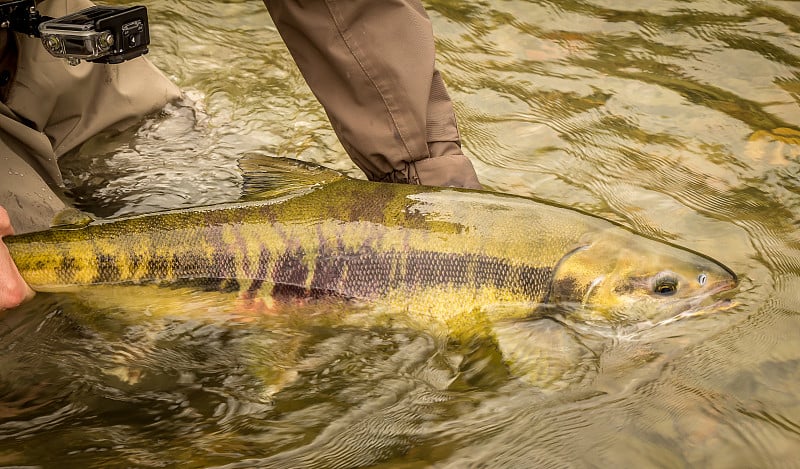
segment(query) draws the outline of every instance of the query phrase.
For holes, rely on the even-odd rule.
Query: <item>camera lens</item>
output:
[[[103,49],[109,48],[114,45],[115,41],[114,37],[111,33],[106,31],[101,34],[99,42],[99,46]]]
[[[53,53],[60,53],[63,49],[63,44],[58,36],[48,36],[43,42],[45,46],[48,50]]]

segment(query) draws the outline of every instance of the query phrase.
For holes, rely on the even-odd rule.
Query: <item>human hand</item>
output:
[[[7,248],[3,242],[1,237],[14,234],[7,211],[0,205],[0,310],[12,308],[30,299],[34,296],[34,292],[25,282],[19,273],[16,266],[13,261]]]

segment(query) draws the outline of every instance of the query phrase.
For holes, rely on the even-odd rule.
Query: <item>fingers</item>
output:
[[[14,234],[7,211],[0,205],[0,310],[13,308],[30,299],[34,296],[34,292],[25,282],[18,271],[5,244],[1,242],[3,236],[8,236]]]
[[[13,227],[11,225],[10,219],[6,210],[4,207],[0,206],[0,239],[4,236],[13,235],[14,233]]]

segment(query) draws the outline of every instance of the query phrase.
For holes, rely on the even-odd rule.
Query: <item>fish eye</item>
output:
[[[704,286],[707,280],[707,275],[703,273],[701,273],[698,277],[698,279],[697,279],[700,286]]]
[[[668,272],[660,272],[655,278],[653,284],[653,292],[662,296],[670,296],[676,293],[678,288],[678,280],[675,274]]]

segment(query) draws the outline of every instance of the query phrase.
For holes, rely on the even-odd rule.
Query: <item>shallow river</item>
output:
[[[800,1],[431,0],[424,2],[434,23],[440,68],[456,105],[465,147],[487,189],[553,200],[623,223],[647,235],[708,254],[732,268],[741,278],[732,309],[624,335],[592,330],[550,331],[532,340],[531,353],[543,353],[560,375],[536,386],[483,361],[480,349],[462,357],[422,331],[325,327],[260,328],[253,324],[126,317],[89,310],[65,297],[41,294],[34,302],[0,317],[0,465],[55,467],[357,467],[800,467],[800,152]],[[153,41],[149,57],[185,90],[186,99],[124,134],[99,136],[62,161],[69,188],[80,205],[102,217],[235,200],[242,180],[235,161],[243,153],[254,150],[321,163],[358,176],[278,36],[262,4],[256,1],[148,0]],[[304,343],[291,362],[279,354],[297,339]]]

